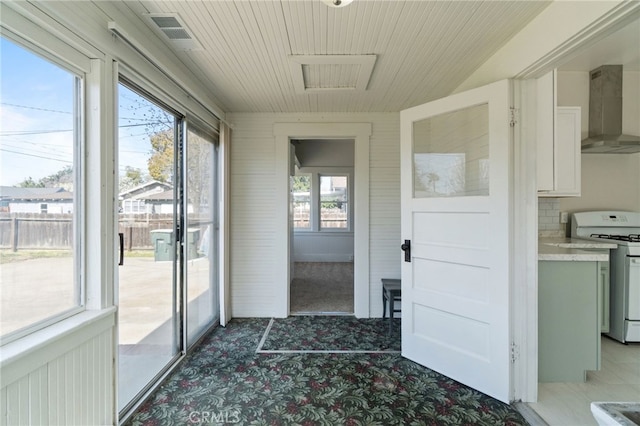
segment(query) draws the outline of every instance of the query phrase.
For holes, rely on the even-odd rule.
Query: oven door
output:
[[[627,285],[628,292],[627,297],[628,305],[627,320],[640,321],[640,257],[627,257],[627,265],[628,269],[627,274]]]

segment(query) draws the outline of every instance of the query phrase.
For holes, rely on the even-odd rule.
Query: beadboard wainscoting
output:
[[[114,344],[115,308],[99,312],[84,312],[24,338],[19,342],[10,343],[4,346],[2,352],[2,375],[0,379],[0,417],[2,425],[44,424],[59,425],[103,425],[114,424]]]

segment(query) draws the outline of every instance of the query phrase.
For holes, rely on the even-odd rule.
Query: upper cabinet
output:
[[[538,193],[539,197],[559,197],[580,196],[581,188],[581,107],[557,107],[557,76],[555,70],[537,79],[537,173]]]

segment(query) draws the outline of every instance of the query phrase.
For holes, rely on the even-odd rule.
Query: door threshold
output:
[[[525,419],[529,425],[534,426],[549,426],[547,422],[527,403],[521,402],[516,402],[512,404]]]
[[[294,312],[290,313],[290,316],[354,316],[354,313],[350,312],[340,312],[322,311],[318,312],[308,311],[302,311],[300,312]]]

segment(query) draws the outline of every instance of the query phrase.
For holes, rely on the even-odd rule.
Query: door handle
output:
[[[124,233],[118,233],[119,239],[119,261],[118,265],[120,266],[124,265]]]
[[[411,241],[409,240],[404,240],[404,244],[401,245],[401,248],[404,252],[404,261],[407,262],[411,262]]]

